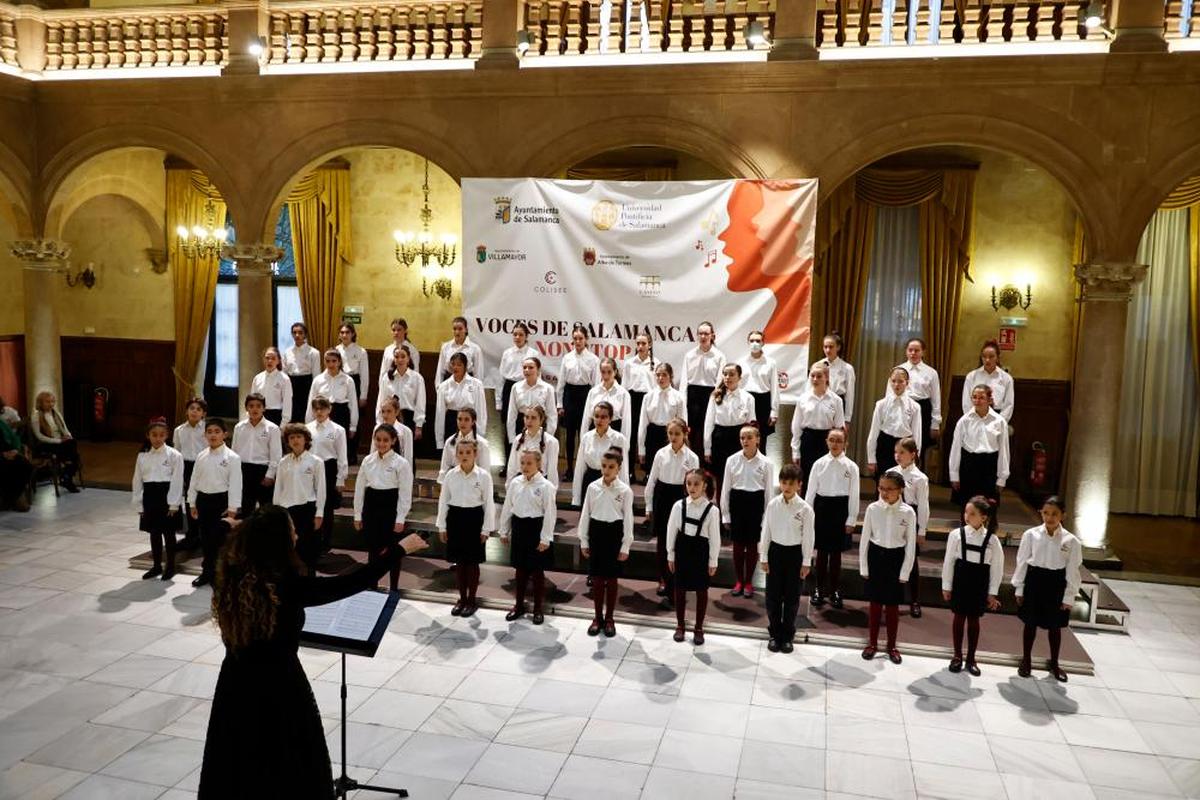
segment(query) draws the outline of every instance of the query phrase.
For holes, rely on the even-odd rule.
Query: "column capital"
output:
[[[16,240],[10,243],[9,247],[11,253],[26,269],[44,271],[59,271],[65,266],[71,252],[70,244],[60,240],[45,238]]]
[[[1105,301],[1113,301],[1126,302],[1130,300],[1135,286],[1145,278],[1149,265],[1131,263],[1092,263],[1074,265],[1074,274],[1082,289],[1082,302]]]
[[[282,258],[283,252],[279,247],[262,243],[244,244],[235,242],[226,244],[221,249],[221,258],[236,261],[239,275],[250,274],[271,274],[273,264]]]

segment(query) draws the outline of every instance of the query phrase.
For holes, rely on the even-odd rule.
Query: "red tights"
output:
[[[526,599],[526,586],[532,580],[534,611],[541,612],[545,591],[545,579],[543,570],[530,571],[517,569],[515,577],[515,605],[518,609],[523,607]]]
[[[708,589],[696,590],[697,602],[695,630],[702,630],[708,603]],[[681,630],[685,625],[685,617],[687,592],[676,587],[674,597],[677,621],[677,625]]]
[[[733,546],[733,558],[735,573],[735,582],[751,587],[758,558],[757,543],[741,543],[734,541]]]
[[[962,647],[964,628],[965,624],[968,642],[968,646],[966,660],[968,664],[974,663],[980,634],[980,617],[969,617],[955,612],[952,623],[952,631],[954,650],[954,658],[962,661],[963,655]]]
[[[899,614],[899,607],[895,605],[885,605],[871,601],[869,608],[869,633],[868,644],[872,647],[877,647],[881,617],[886,610],[887,649],[892,650],[896,648]]]
[[[618,591],[618,582],[616,578],[592,577],[592,591],[595,617],[595,621],[612,622]]]

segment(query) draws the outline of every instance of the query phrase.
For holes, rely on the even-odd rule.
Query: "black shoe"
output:
[[[665,597],[668,595],[668,591],[664,583],[660,583],[656,590],[656,595],[659,597]]]
[[[864,660],[870,661],[874,658],[877,652],[877,647],[873,645],[868,646],[862,651],[861,656]]]
[[[950,673],[960,673],[963,667],[963,662],[961,658],[955,657],[950,662],[948,669]]]
[[[168,570],[163,572],[160,579],[163,581],[171,581],[175,573],[174,570]]]
[[[793,642],[789,640],[784,640],[779,646],[780,651],[785,654],[793,652],[794,648]]]
[[[544,621],[544,617],[542,611],[536,611],[531,615],[530,620],[533,625],[542,625]]]
[[[465,618],[473,616],[477,609],[477,607],[474,602],[469,601],[463,605],[461,612],[461,616]]]
[[[616,630],[614,621],[610,620],[605,621],[603,630],[606,637],[611,638],[616,637]]]
[[[521,618],[525,615],[526,611],[525,607],[523,606],[515,607],[506,614],[505,620],[511,622]]]
[[[888,659],[894,664],[898,664],[902,663],[902,658],[900,653],[897,648],[892,648],[887,651]]]
[[[767,648],[769,652],[776,653],[780,651],[780,644],[774,639],[769,639],[768,643]]]
[[[142,575],[142,579],[145,580],[151,579],[158,576],[162,574],[161,568],[159,566],[155,566],[148,570]]]
[[[834,591],[831,596],[831,606],[836,609],[843,609],[845,605],[839,591]]]
[[[210,584],[210,577],[203,574],[192,580],[192,586],[198,588]]]
[[[457,617],[462,616],[465,603],[462,601],[454,604],[450,611],[451,615]]]
[[[973,676],[978,677],[981,675],[981,671],[977,664],[973,661],[967,662],[966,668],[968,673]]]
[[[730,592],[730,595],[734,597],[739,597],[743,596],[743,585],[739,582],[734,586]]]
[[[703,630],[698,628],[693,631],[693,641],[694,645],[700,646],[704,644],[705,638]]]
[[[594,620],[589,626],[587,630],[587,635],[593,637],[598,635],[603,626],[602,622],[599,620]]]
[[[921,618],[923,614],[922,609],[919,603],[913,603],[910,607],[910,614],[911,618],[916,619]]]
[[[1053,677],[1058,681],[1064,683],[1068,681],[1068,676],[1066,672],[1062,670],[1056,662],[1050,662],[1048,665],[1048,670]]]
[[[593,586],[593,580],[592,576],[589,575],[586,580],[586,586],[591,587]]]
[[[72,480],[63,481],[63,485],[66,490],[71,493],[80,493],[80,487]]]
[[[1024,659],[1019,663],[1018,670],[1018,676],[1026,678],[1031,677],[1032,670],[1030,660]]]
[[[818,589],[811,594],[811,605],[815,608],[820,608],[824,606],[826,601],[824,597]]]
[[[685,635],[685,631],[683,626],[678,626],[675,631],[673,636],[673,640],[678,643],[684,642],[686,637]]]

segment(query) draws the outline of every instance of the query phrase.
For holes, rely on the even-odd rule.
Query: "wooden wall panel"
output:
[[[1016,403],[1011,424],[1014,430],[1010,443],[1011,466],[1008,486],[1034,502],[1060,490],[1060,478],[1065,457],[1070,419],[1071,385],[1069,381],[1037,380],[1015,378]],[[965,376],[955,375],[952,380],[950,399],[944,414],[945,433],[943,438],[944,456],[947,460],[955,423],[962,415],[961,395]],[[1033,452],[1033,442],[1041,442],[1046,450],[1048,459],[1045,484],[1040,487],[1033,487],[1029,481]]]
[[[174,405],[174,382],[171,370],[175,346],[173,341],[153,341],[83,337],[62,337],[63,398],[61,408],[68,425],[77,438],[107,437],[92,424],[92,392],[97,387],[105,387],[110,391],[109,437],[115,439],[141,441],[148,420],[156,416],[172,417]]]
[[[24,339],[22,335],[0,337],[0,395],[6,403],[17,410],[23,419],[28,416],[25,376]]]

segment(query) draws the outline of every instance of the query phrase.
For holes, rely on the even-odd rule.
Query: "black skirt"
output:
[[[987,605],[988,585],[990,578],[990,567],[986,564],[971,562],[961,557],[955,560],[950,606],[954,613],[973,618],[981,617],[985,613]]]
[[[662,481],[656,481],[652,495],[653,519],[653,531],[657,541],[665,547],[667,528],[671,511],[676,502],[686,497],[686,489],[684,484],[675,484]]]
[[[689,426],[689,442],[693,450],[697,452],[702,452],[704,429],[708,403],[716,387],[692,384],[688,386],[685,400],[688,414]]]
[[[826,441],[829,430],[803,428],[801,432],[800,445],[800,462],[803,478],[803,485],[806,490],[811,472],[816,461],[828,453],[828,446]]]
[[[1057,629],[1068,626],[1070,611],[1062,609],[1062,601],[1067,584],[1065,568],[1056,570],[1032,566],[1029,566],[1026,573],[1022,603],[1018,610],[1018,616],[1025,624],[1047,629]]]
[[[895,459],[895,446],[900,439],[880,430],[877,437],[874,459],[876,466],[875,478],[877,482],[887,471],[896,467],[897,463]]]
[[[449,440],[457,431],[457,419],[458,409],[452,409],[444,411],[443,424],[443,436],[445,440]]]
[[[308,406],[308,400],[313,380],[313,375],[289,375],[292,387],[292,405],[290,419],[301,423],[306,417]]]
[[[740,432],[743,425],[715,425],[712,435],[711,462],[713,472],[719,476],[723,476],[726,462],[728,458],[741,450],[740,437]]]
[[[775,425],[770,423],[771,411],[771,392],[749,392],[754,399],[755,409],[755,417],[760,434],[760,437],[764,442],[767,437],[775,432]]]
[[[623,520],[617,520],[606,522],[591,520],[589,524],[589,540],[588,575],[592,577],[609,578],[620,578],[623,572],[623,562],[619,560],[623,536]]]
[[[925,454],[935,443],[931,441],[932,417],[932,403],[930,398],[919,400],[916,401],[921,410],[921,432],[922,436],[921,441],[920,453],[922,460]]]
[[[866,597],[870,602],[888,605],[899,605],[904,599],[904,586],[900,581],[900,574],[905,556],[905,547],[885,548],[871,542],[868,549],[868,568],[869,576],[866,582]]]
[[[549,548],[544,551],[539,552],[537,548],[541,542],[541,531],[544,521],[542,517],[526,518],[513,515],[511,520],[510,559],[511,566],[518,570],[535,571],[549,569],[552,565],[553,549]]]
[[[817,494],[813,503],[815,519],[814,529],[816,550],[839,553],[849,549],[851,537],[845,533],[846,521],[849,509],[849,496],[824,496]]]
[[[676,536],[673,557],[675,564],[674,579],[676,589],[684,591],[700,591],[709,588],[709,541],[707,537],[696,535],[685,535],[681,532]]]
[[[729,495],[730,535],[733,542],[741,544],[756,544],[760,541],[765,505],[765,490],[752,491],[731,489]]]
[[[628,417],[630,421],[627,439],[629,440],[630,459],[635,459],[641,454],[637,449],[637,433],[640,422],[640,417],[641,409],[645,396],[645,392],[640,392],[630,391],[630,407]]]
[[[563,408],[565,413],[559,420],[559,427],[572,427],[579,429],[583,422],[583,414],[587,398],[592,385],[565,383],[563,393]]]
[[[181,529],[182,513],[179,509],[172,515],[170,511],[167,501],[170,483],[166,482],[149,482],[143,484],[143,493],[142,500],[143,510],[139,516],[139,530],[151,533],[173,533]]]
[[[396,520],[399,489],[375,489],[368,487],[365,491],[365,495],[362,515],[363,531],[369,551],[372,554],[391,544],[395,537],[394,528]]]
[[[644,439],[645,450],[641,455],[645,458],[645,462],[647,471],[653,466],[653,458],[662,447],[668,446],[667,432],[665,426],[661,426],[653,423],[648,423]]]
[[[399,420],[415,434],[416,429],[415,422],[415,411],[412,409],[401,409],[399,416]]]
[[[282,417],[283,409],[266,409],[263,414],[264,418],[278,426],[282,426]]]
[[[507,422],[511,401],[511,390],[516,385],[516,381],[504,379],[501,390],[501,427],[504,428]],[[519,408],[514,420],[513,429],[505,431],[505,443],[512,443],[524,428],[523,418]]]
[[[349,437],[351,433],[351,413],[349,403],[331,403],[330,419],[334,422],[341,426]]]
[[[960,508],[975,495],[981,495],[993,500],[997,499],[999,494],[997,490],[998,452],[970,453],[963,448],[960,452],[959,489],[952,492],[952,501]]]
[[[484,518],[483,506],[465,507],[450,505],[447,512],[446,529],[448,536],[445,558],[451,563],[474,565],[483,563],[486,559],[486,548],[481,536]]]

